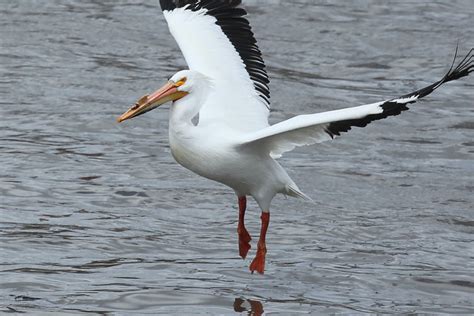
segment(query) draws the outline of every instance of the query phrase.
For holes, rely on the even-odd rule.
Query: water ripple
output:
[[[137,97],[151,91],[185,65],[155,1],[56,1],[13,1],[2,3],[0,29],[2,77],[0,81],[0,224],[0,313],[193,314],[353,314],[378,313],[474,314],[474,268],[473,167],[472,78],[446,86],[424,102],[417,103],[407,113],[352,132],[332,143],[299,149],[280,160],[300,187],[317,201],[313,204],[276,197],[268,239],[267,273],[263,276],[250,274],[247,267],[255,251],[255,243],[246,261],[238,258],[236,229],[237,215],[235,196],[231,190],[191,174],[172,161],[167,139],[168,110],[155,111],[123,126],[114,121]],[[373,102],[409,92],[442,76],[458,39],[462,50],[472,47],[474,38],[468,31],[474,16],[472,3],[464,0],[385,3],[373,0],[353,3],[318,1],[247,0],[250,17],[272,79],[272,122],[293,116]],[[259,230],[259,210],[251,200],[246,222],[255,241]]]

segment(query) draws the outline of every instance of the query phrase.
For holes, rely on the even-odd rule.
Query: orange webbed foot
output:
[[[253,274],[256,270],[259,274],[264,274],[265,264],[266,251],[266,247],[264,246],[262,247],[259,245],[256,256],[253,260],[249,267],[250,270]]]
[[[248,253],[248,252],[251,248],[250,241],[251,241],[251,237],[245,227],[241,228],[241,227],[238,228],[239,244],[239,255],[243,258],[241,259],[245,259]]]
[[[266,234],[269,223],[270,217],[270,212],[262,212],[261,217],[261,229],[259,241],[257,247],[257,252],[256,256],[250,265],[249,268],[253,274],[256,270],[260,274],[264,274],[265,264],[265,258],[267,250],[266,247]]]

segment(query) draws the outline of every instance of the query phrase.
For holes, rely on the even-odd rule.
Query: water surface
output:
[[[254,248],[245,262],[238,257],[236,229],[236,200],[231,189],[198,177],[176,164],[168,151],[166,107],[118,126],[114,119],[140,96],[160,86],[172,73],[186,67],[155,0],[4,1],[0,9],[0,269],[0,312],[130,314],[218,314],[249,313],[258,314],[359,313],[474,313],[474,123],[474,78],[449,84],[402,115],[353,130],[335,141],[294,151],[280,160],[301,189],[316,200],[315,204],[279,197],[274,200],[268,240],[267,271],[264,276],[249,274],[248,267]],[[358,105],[404,94],[438,80],[448,68],[458,39],[463,53],[474,45],[474,6],[471,1],[352,1],[294,1],[245,1],[272,80],[272,123],[300,113],[309,113]],[[259,209],[251,202],[247,218],[249,231],[256,241],[259,229]]]

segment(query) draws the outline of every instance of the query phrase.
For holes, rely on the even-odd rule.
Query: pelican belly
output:
[[[209,133],[205,131],[201,131],[196,127],[192,136],[188,133],[184,135],[177,132],[170,132],[170,145],[172,154],[176,161],[186,168],[199,175],[226,185],[230,187],[240,194],[253,195],[257,195],[262,188],[279,192],[283,190],[288,182],[292,182],[281,166],[268,155],[261,155],[255,153],[236,151],[232,138],[223,137],[222,133]]]

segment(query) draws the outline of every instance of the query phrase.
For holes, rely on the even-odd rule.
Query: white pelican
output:
[[[408,104],[428,95],[443,84],[468,75],[474,69],[473,50],[454,68],[454,62],[447,74],[440,80],[426,87],[403,96],[371,104],[314,114],[300,115],[271,126],[268,122],[269,108],[269,82],[264,63],[249,24],[245,18],[246,12],[240,5],[241,0],[159,0],[171,33],[177,42],[190,69],[175,73],[164,86],[155,92],[142,98],[118,119],[119,122],[138,116],[170,101],[169,138],[172,156],[183,166],[204,177],[225,184],[234,190],[238,198],[239,209],[238,232],[240,257],[245,258],[250,248],[250,236],[244,224],[247,196],[253,196],[261,209],[261,229],[256,255],[249,267],[251,271],[264,272],[266,249],[265,239],[270,217],[270,203],[277,193],[305,199],[309,199],[298,187],[276,160],[284,153],[298,146],[309,145],[333,139],[354,126],[363,127],[373,121],[396,115],[408,109]]]

